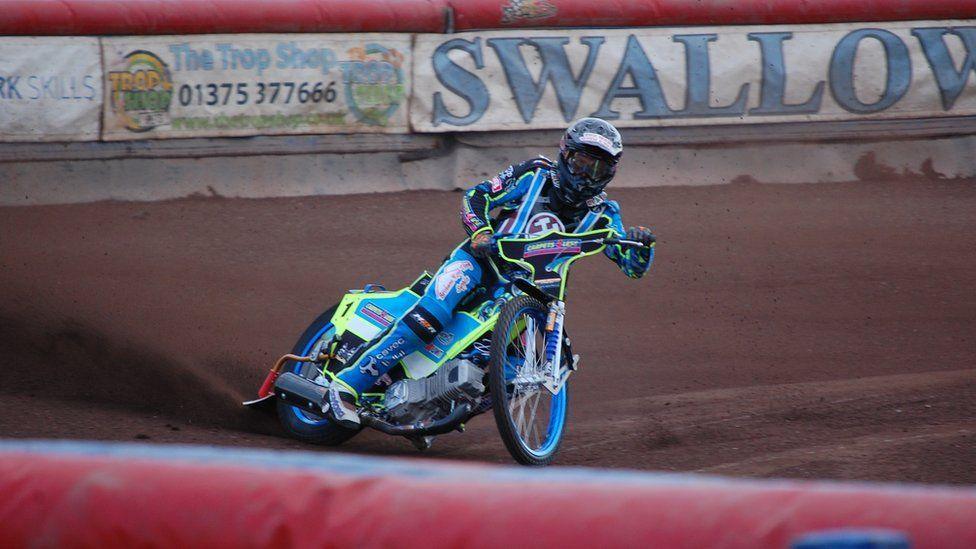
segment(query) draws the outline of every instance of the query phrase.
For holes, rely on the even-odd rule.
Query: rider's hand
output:
[[[485,231],[482,231],[471,237],[471,251],[473,256],[480,258],[488,257],[493,252],[493,246],[492,239],[493,233],[490,229]]]
[[[656,242],[656,238],[649,228],[641,226],[631,227],[626,234],[626,239],[639,242],[646,247]]]

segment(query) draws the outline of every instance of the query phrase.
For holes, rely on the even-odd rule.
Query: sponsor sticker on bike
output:
[[[465,272],[473,270],[473,266],[471,262],[467,260],[456,260],[444,266],[435,281],[435,293],[439,299],[445,299],[452,290],[460,294],[464,293],[468,290],[471,279]]]
[[[445,352],[432,343],[425,346],[425,351],[437,359],[441,359]]]
[[[565,228],[561,220],[555,214],[548,212],[541,212],[536,214],[532,217],[527,225],[527,230],[528,234],[533,235],[545,233],[551,231],[563,231]]]
[[[556,255],[566,253],[573,254],[581,252],[581,245],[582,241],[579,239],[559,239],[547,241],[530,243],[525,246],[523,256],[525,258],[544,255]]]
[[[390,326],[395,319],[393,315],[373,303],[366,302],[360,309],[358,313],[374,321],[384,327]]]

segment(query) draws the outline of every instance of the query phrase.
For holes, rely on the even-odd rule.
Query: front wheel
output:
[[[568,396],[566,383],[555,396],[544,387],[546,338],[545,325],[548,308],[537,299],[523,294],[504,305],[493,331],[489,374],[494,416],[505,446],[516,461],[525,465],[543,466],[552,462],[559,447],[565,426]]]
[[[326,419],[295,407],[277,398],[277,415],[285,431],[292,437],[307,442],[331,446],[338,445],[355,436],[360,431],[343,428]],[[334,306],[321,315],[309,326],[296,343],[291,352],[300,356],[308,356],[316,347],[330,341],[335,333],[335,328],[331,322],[338,306]],[[314,380],[320,372],[314,363],[287,362],[283,370]]]

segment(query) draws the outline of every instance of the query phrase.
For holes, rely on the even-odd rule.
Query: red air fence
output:
[[[533,469],[455,464],[423,460],[389,459],[318,452],[277,452],[156,445],[0,441],[0,537],[7,546],[342,546],[508,547],[523,546],[582,547],[783,547],[805,533],[840,527],[884,528],[904,532],[916,548],[976,548],[976,492],[972,489],[778,481],[751,481],[587,469]]]
[[[0,3],[0,35],[127,35],[233,33],[388,32],[442,32],[520,27],[620,27],[752,24],[782,24],[970,18],[976,16],[976,3],[972,0],[634,0],[311,0],[146,0],[123,2],[100,0],[6,0]]]

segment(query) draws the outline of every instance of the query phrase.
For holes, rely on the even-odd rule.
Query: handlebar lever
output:
[[[644,249],[649,249],[654,247],[654,243],[648,246],[640,242],[632,240],[619,238],[607,238],[603,240],[603,244],[611,245],[615,244],[623,246],[626,246]]]

